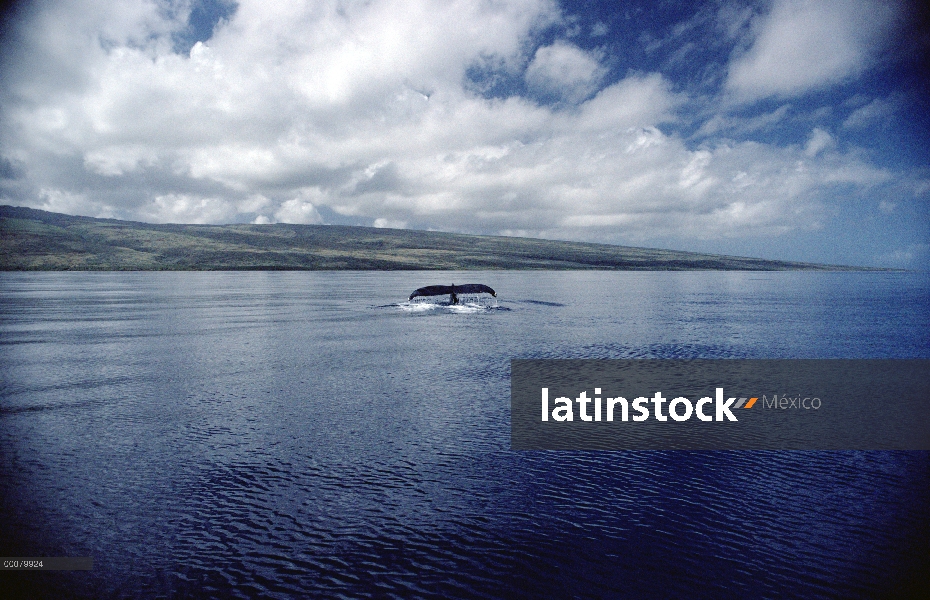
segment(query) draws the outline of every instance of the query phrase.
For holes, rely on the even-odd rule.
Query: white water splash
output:
[[[454,313],[475,313],[493,310],[499,308],[497,298],[474,296],[459,296],[459,303],[454,305],[445,300],[438,300],[434,297],[419,297],[404,302],[400,302],[396,306],[407,312],[424,312],[437,310]]]

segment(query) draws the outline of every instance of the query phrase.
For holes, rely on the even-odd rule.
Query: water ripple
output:
[[[419,315],[401,308],[413,276],[402,273],[157,274],[0,276],[0,555],[94,555],[91,574],[61,572],[17,583],[26,597],[344,597],[527,597],[907,597],[924,591],[930,533],[930,453],[921,452],[514,452],[509,449],[509,371],[511,358],[629,358],[926,357],[930,332],[926,283],[898,278],[888,285],[858,275],[826,276],[641,273],[488,273],[480,275],[500,292],[502,309],[466,315],[436,308]],[[334,298],[332,289],[356,289],[350,298]]]

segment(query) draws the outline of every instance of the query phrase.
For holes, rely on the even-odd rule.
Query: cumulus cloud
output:
[[[151,204],[141,211],[145,221],[154,222],[183,223],[194,223],[201,224],[229,222],[236,213],[235,208],[227,201],[221,198],[206,198],[182,194],[167,194],[156,196]]]
[[[81,194],[73,193],[57,189],[43,189],[38,190],[36,206],[41,209],[56,212],[96,217],[104,217],[113,216],[104,208],[91,202]]]
[[[600,64],[596,56],[571,44],[563,42],[557,42],[552,45],[539,48],[525,73],[527,83],[530,87],[544,94],[556,96],[566,101],[574,103],[583,100],[595,90],[606,71]]]
[[[552,0],[465,1],[373,0],[366,2],[245,0],[188,50],[178,51],[177,37],[189,31],[188,12],[148,0],[69,0],[36,4],[29,20],[7,49],[0,92],[0,191],[3,201],[70,213],[164,222],[322,223],[325,215],[381,227],[409,227],[619,242],[666,236],[707,238],[775,233],[818,226],[824,196],[836,185],[876,186],[888,177],[853,154],[841,154],[826,129],[814,129],[807,143],[780,145],[708,137],[761,130],[785,119],[787,105],[759,117],[707,119],[700,147],[673,131],[690,99],[659,72],[631,72],[608,79],[603,55],[564,40],[542,42],[541,31],[565,20]],[[793,94],[861,69],[869,57],[862,41],[878,35],[889,16],[862,21],[847,3],[805,4],[780,1],[760,24],[755,44],[732,65],[728,88],[747,97]],[[481,94],[474,73],[525,83],[531,93]],[[788,43],[778,41],[781,30],[790,32]],[[804,50],[800,55],[789,47],[792,39]]]
[[[407,227],[407,223],[403,221],[393,221],[389,219],[382,218],[378,218],[374,220],[373,226],[377,228],[397,228],[401,229]]]
[[[829,2],[810,0],[776,0],[768,14],[758,20],[756,37],[748,51],[736,57],[730,65],[726,86],[739,100],[748,101],[774,96],[779,97],[795,96],[839,82],[864,70],[874,61],[883,41],[891,32],[899,17],[899,8],[895,3],[878,0],[836,0]]]
[[[274,218],[276,222],[298,224],[318,224],[324,221],[311,200],[320,200],[324,195],[318,188],[309,188],[301,191],[299,196],[286,201],[281,204],[274,213]],[[256,206],[257,209],[263,206]]]

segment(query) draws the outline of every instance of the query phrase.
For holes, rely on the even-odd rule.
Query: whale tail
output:
[[[448,295],[452,298],[457,299],[456,294],[470,294],[487,293],[496,298],[496,292],[488,286],[483,284],[470,284],[454,285],[435,285],[422,287],[416,290],[409,296],[409,300],[419,296],[427,296]]]

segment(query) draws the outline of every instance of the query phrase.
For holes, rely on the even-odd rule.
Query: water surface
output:
[[[925,275],[888,273],[369,272],[201,273],[3,273],[0,285],[0,555],[94,556],[93,572],[3,574],[30,595],[104,597],[238,596],[453,597],[861,597],[920,590],[930,554],[930,460],[922,452],[514,452],[509,449],[509,361],[513,358],[930,358],[930,285]],[[403,300],[417,286],[481,281],[498,290],[499,298],[480,309],[410,305]]]

